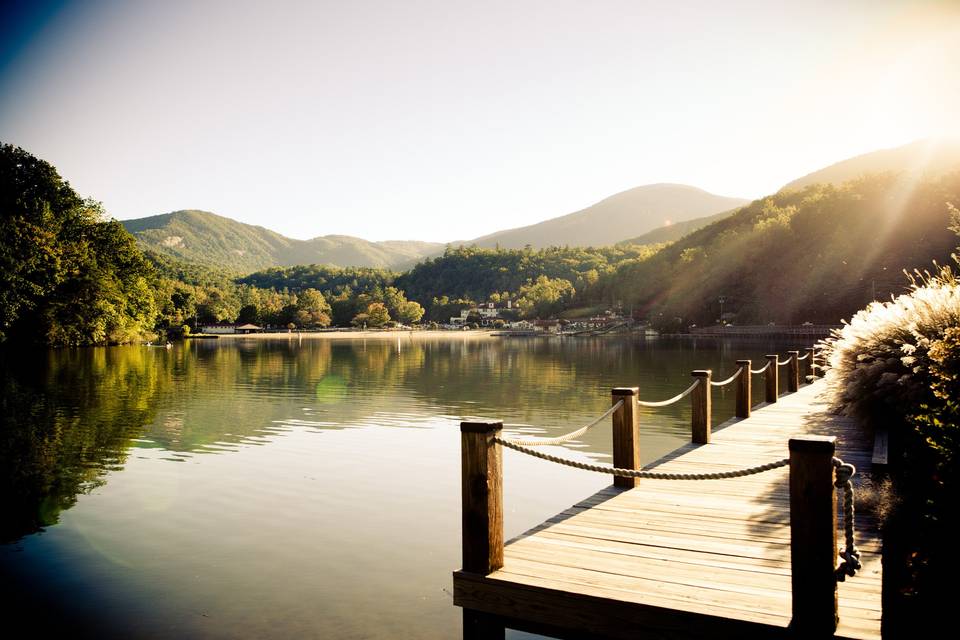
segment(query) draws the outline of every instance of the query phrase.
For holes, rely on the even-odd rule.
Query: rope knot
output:
[[[838,458],[834,458],[833,462],[836,469],[836,477],[835,486],[839,488],[845,487],[847,482],[851,481],[852,476],[856,474],[856,469],[854,465],[844,462]]]
[[[851,478],[856,472],[855,466],[835,457],[832,462],[836,470],[835,486],[843,490],[843,513],[845,541],[845,547],[839,554],[843,560],[836,570],[836,579],[841,582],[848,576],[852,577],[861,569],[860,554],[854,542],[854,490]]]
[[[854,545],[853,550],[845,550],[840,552],[840,556],[844,560],[836,570],[836,577],[839,582],[844,582],[847,576],[853,577],[862,567],[860,560],[860,553]]]

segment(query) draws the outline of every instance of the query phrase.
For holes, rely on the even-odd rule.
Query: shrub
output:
[[[956,276],[949,267],[942,267],[934,274],[917,274],[911,278],[911,291],[888,302],[875,302],[854,315],[849,322],[824,344],[824,353],[829,369],[826,376],[834,404],[846,414],[856,417],[870,426],[902,423],[915,413],[918,407],[933,401],[932,385],[934,377],[945,373],[942,365],[936,365],[932,357],[945,363],[951,360],[943,351],[949,348],[944,341],[953,330],[960,326],[960,289]]]
[[[884,524],[885,591],[888,579],[899,600],[890,617],[890,629],[906,630],[917,619],[941,616],[951,605],[948,588],[960,567],[953,545],[960,523],[955,505],[960,501],[958,454],[960,447],[960,284],[951,269],[945,266],[934,273],[914,274],[910,292],[885,303],[871,303],[824,344],[829,370],[826,377],[837,408],[871,426],[889,426],[893,450],[894,476],[898,503]]]

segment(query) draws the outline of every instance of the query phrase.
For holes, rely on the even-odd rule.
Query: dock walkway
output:
[[[788,466],[743,478],[697,481],[641,479],[632,489],[609,487],[587,498],[535,528],[506,543],[501,567],[487,574],[462,570],[454,573],[454,602],[465,609],[465,636],[469,615],[480,616],[480,624],[538,631],[561,637],[657,638],[676,637],[785,637],[792,618],[790,498]],[[729,421],[715,430],[709,444],[689,444],[644,469],[682,473],[697,473],[741,469],[788,456],[788,439],[807,435],[836,436],[836,456],[858,467],[856,479],[869,471],[873,442],[847,418],[830,414],[821,396],[825,385],[820,379],[757,409],[747,419]],[[874,519],[859,513],[856,519],[856,543],[861,552],[862,570],[838,584],[839,620],[835,635],[842,638],[880,638],[881,586],[880,539]]]

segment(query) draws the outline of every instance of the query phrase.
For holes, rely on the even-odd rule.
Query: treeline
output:
[[[398,294],[418,303],[425,311],[425,320],[442,323],[479,303],[512,301],[516,306],[516,317],[549,317],[588,300],[609,301],[609,293],[604,287],[605,277],[613,273],[617,267],[639,262],[654,254],[659,246],[626,246],[599,248],[560,248],[511,250],[468,247],[448,248],[442,256],[422,262],[408,272],[400,274],[383,269],[361,268],[342,268],[320,265],[305,265],[271,268],[238,279],[236,283],[280,291],[298,292],[310,287],[322,291],[334,308],[333,324],[348,326],[354,314],[360,312],[351,302],[359,297],[362,308],[365,296],[373,301],[385,303],[395,320],[407,323],[411,314],[403,314],[400,305],[390,304],[390,298]]]
[[[232,277],[226,272],[180,263],[166,256],[148,253],[158,273],[158,300],[162,301],[157,328],[172,335],[209,323],[236,322],[278,327],[313,329],[331,326],[359,326],[378,327],[397,322],[407,324],[419,321],[425,312],[417,303],[407,300],[402,291],[385,284],[393,280],[391,272],[374,269],[345,269],[316,265],[272,269],[240,278]]]
[[[0,276],[0,340],[12,342],[38,342],[55,345],[118,343],[134,340],[153,329],[158,312],[153,288],[154,272],[132,238],[118,222],[107,220],[99,203],[79,197],[51,165],[12,145],[4,144],[0,146]]]
[[[443,255],[417,264],[414,268],[396,278],[395,285],[406,291],[410,298],[425,304],[444,296],[453,299],[487,301],[492,294],[517,293],[523,287],[543,276],[551,280],[565,280],[575,291],[571,304],[591,300],[610,300],[609,292],[603,284],[603,278],[622,266],[643,262],[663,246],[626,245],[595,248],[557,247],[538,250],[484,249],[473,247],[448,248]]]
[[[645,261],[619,267],[604,287],[659,327],[672,330],[720,322],[721,305],[726,323],[749,324],[774,322],[778,324],[840,323],[873,299],[884,300],[905,290],[904,269],[929,268],[931,260],[948,261],[954,246],[948,203],[960,203],[960,172],[932,180],[917,182],[895,174],[873,175],[837,186],[818,184],[795,191],[785,191],[756,201],[728,217],[690,234]]]
[[[885,299],[904,290],[903,270],[928,267],[932,259],[947,261],[953,248],[948,203],[960,203],[960,173],[919,182],[895,175],[877,175],[839,185],[815,185],[766,197],[669,245],[507,250],[454,247],[402,274],[382,269],[311,265],[269,269],[244,276],[141,251],[119,223],[107,219],[98,203],[80,198],[50,165],[9,144],[0,148],[0,328],[0,341],[35,342],[51,345],[108,344],[179,333],[205,323],[228,322],[303,328],[444,322],[480,302],[510,302],[515,317],[545,317],[598,310],[618,304],[661,329],[676,331],[718,322],[795,324],[840,322],[873,299]]]

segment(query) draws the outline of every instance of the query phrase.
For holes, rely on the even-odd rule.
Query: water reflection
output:
[[[473,340],[457,338],[432,340],[300,341],[196,341],[170,349],[127,347],[0,355],[3,427],[0,431],[0,483],[4,512],[0,564],[5,579],[31,595],[80,616],[108,637],[299,635],[449,637],[460,624],[445,589],[459,556],[459,466],[457,422],[465,416],[502,418],[510,431],[555,435],[581,425],[608,408],[610,387],[639,384],[643,398],[663,399],[687,387],[691,369],[709,367],[725,378],[737,358],[760,358],[776,346],[709,341],[563,340]],[[605,484],[607,480],[508,453],[505,463],[507,536],[514,535]],[[641,415],[643,457],[649,462],[689,438],[689,405],[685,404]],[[610,455],[610,428],[604,424],[565,448],[570,457],[602,459]],[[715,391],[716,421],[733,414],[733,392]]]

